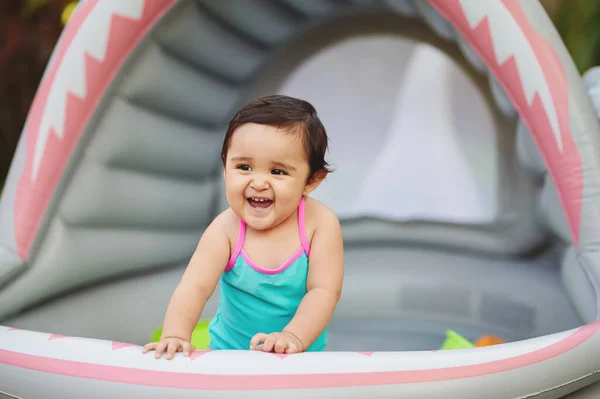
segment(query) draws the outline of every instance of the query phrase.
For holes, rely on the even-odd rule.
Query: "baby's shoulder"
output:
[[[218,234],[227,236],[228,238],[237,237],[238,232],[239,228],[239,218],[231,208],[228,208],[222,212],[214,218],[207,230],[214,234]]]
[[[318,226],[339,225],[340,223],[338,218],[334,211],[318,200],[310,197],[306,197],[305,204],[305,223],[307,227],[314,232]]]

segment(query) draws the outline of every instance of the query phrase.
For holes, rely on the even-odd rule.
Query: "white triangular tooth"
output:
[[[66,103],[69,92],[81,98],[85,98],[87,94],[87,86],[85,58],[86,53],[101,62],[105,59],[111,24],[110,23],[115,13],[131,19],[140,19],[143,14],[145,0],[103,0],[97,4],[89,16],[83,24],[67,50],[61,65],[58,67],[53,85],[50,89],[46,105],[41,120],[33,158],[32,180],[36,179],[51,129],[54,128],[58,138],[62,138],[64,134]]]
[[[115,1],[113,0],[113,12],[128,18],[139,20],[142,17],[145,4],[145,0],[126,0],[128,1],[119,0]]]
[[[459,0],[470,25],[474,28],[487,16],[496,59],[499,64],[504,63],[509,57],[514,56],[527,103],[531,106],[536,92],[539,96],[548,116],[550,123],[558,148],[562,153],[562,141],[557,113],[550,90],[541,66],[530,44],[518,24],[504,4],[499,1],[481,1]]]
[[[105,12],[93,21],[95,25],[104,27],[98,33],[89,37],[85,37],[85,43],[77,43],[79,50],[83,53],[84,51],[95,58],[99,61],[103,61],[105,59],[107,50],[108,38],[110,30],[111,18],[112,14],[109,13],[110,10],[101,10]]]
[[[47,127],[44,131],[40,130],[37,140],[33,158],[32,173],[32,182],[36,179],[39,169],[43,152],[46,148],[46,144],[49,134]],[[45,132],[43,135],[42,132]]]
[[[106,56],[108,38],[114,15],[119,15],[127,18],[139,20],[143,14],[144,4],[144,0],[113,1],[102,2],[98,4],[98,17],[96,17],[94,22],[99,26],[105,27],[104,30],[106,34],[100,34],[91,36],[86,38],[86,52],[93,56],[100,61],[104,60]]]
[[[87,95],[87,85],[86,78],[85,59],[83,55],[83,52],[75,51],[73,55],[69,59],[69,70],[74,71],[83,71],[83,73],[68,74],[66,70],[58,76],[55,81],[55,87],[63,88],[62,92],[65,96],[64,101],[66,101],[66,93],[71,93],[81,98],[85,98]],[[55,95],[60,95],[60,88]]]
[[[481,23],[483,19],[487,16],[485,7],[475,6],[475,7],[470,4],[464,4],[468,2],[464,0],[460,0],[460,2],[464,12],[464,14],[471,27],[474,27]],[[481,1],[478,3],[482,3],[485,1]]]

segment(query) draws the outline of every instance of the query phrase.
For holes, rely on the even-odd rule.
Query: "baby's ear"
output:
[[[306,192],[308,193],[316,189],[327,176],[328,174],[327,170],[323,169],[316,171],[311,177],[310,177],[306,186]]]
[[[309,184],[314,183],[312,182],[319,184],[327,177],[328,173],[326,169],[321,169],[314,173],[310,180],[309,179]]]

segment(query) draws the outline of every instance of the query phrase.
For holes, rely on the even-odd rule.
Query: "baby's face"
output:
[[[265,230],[278,225],[293,215],[303,194],[309,173],[309,167],[299,135],[279,131],[276,127],[250,123],[241,126],[234,133],[231,139],[227,155],[224,174],[227,200],[232,210],[252,228],[256,230]]]

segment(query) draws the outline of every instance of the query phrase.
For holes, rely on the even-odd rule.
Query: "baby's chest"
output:
[[[298,258],[302,251],[302,249],[300,241],[290,240],[286,241],[274,242],[269,243],[251,242],[244,243],[244,251],[246,255],[253,263],[261,268],[272,270],[279,269]]]
[[[257,270],[242,257],[240,256],[234,267],[224,278],[238,289],[251,295],[263,298],[267,298],[273,296],[291,297],[302,296],[306,293],[307,275],[308,267],[306,256],[303,254],[281,270]]]

